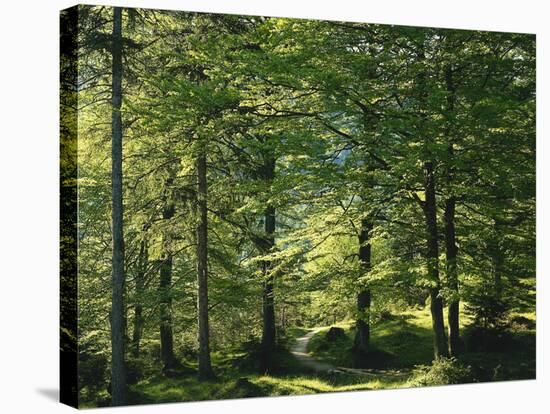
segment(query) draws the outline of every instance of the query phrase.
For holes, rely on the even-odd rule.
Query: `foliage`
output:
[[[480,378],[513,378],[532,375],[531,319],[513,321],[512,316],[535,311],[535,41],[532,35],[181,12],[123,9],[123,171],[125,290],[124,316],[130,396],[136,402],[223,398],[402,386],[405,382],[303,377],[288,350],[307,327],[341,326],[346,334],[329,343],[322,330],[310,341],[311,354],[332,363],[355,367],[409,369],[419,364],[412,385],[467,382],[469,369],[454,359],[433,360],[434,316],[446,320],[446,310],[434,310],[439,299],[443,308],[460,302],[459,326],[473,370],[480,369]],[[78,260],[78,339],[82,365],[81,400],[108,404],[112,256],[111,201],[111,9],[103,7],[79,6],[78,89],[63,91],[63,100],[78,105],[78,119],[63,115],[62,128],[76,129],[79,144],[64,139],[61,158],[63,187],[78,206],[77,235],[67,233],[66,242],[77,243]],[[192,376],[206,343],[198,324],[198,230],[204,219],[207,228],[208,344],[219,381],[206,382],[203,390]],[[498,375],[488,374],[512,348],[492,346],[520,340],[522,373],[500,370]],[[272,375],[258,375],[266,331],[276,330]],[[369,326],[371,352],[361,361],[352,349],[359,319]],[[205,156],[207,193],[198,190],[198,159]],[[167,349],[172,349],[176,367],[168,371],[161,368]],[[433,179],[434,205],[428,208],[428,169]],[[65,343],[75,342],[76,332],[64,330]],[[368,293],[368,305],[359,305],[359,295]],[[448,224],[450,200],[453,207],[451,236]],[[496,363],[486,368],[476,354]],[[64,308],[75,306],[64,294]],[[265,321],[270,308],[275,318]]]
[[[473,381],[472,372],[471,367],[464,365],[454,358],[443,358],[432,361],[434,362],[430,365],[419,366],[414,370],[413,377],[409,382],[409,385],[414,387],[419,386],[431,386],[468,383]]]

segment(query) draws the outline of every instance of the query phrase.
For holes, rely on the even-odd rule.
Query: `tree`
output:
[[[149,262],[148,247],[148,234],[149,224],[144,224],[142,232],[137,262],[135,280],[135,293],[136,297],[134,305],[134,318],[133,331],[131,343],[131,351],[134,358],[138,358],[140,355],[140,346],[143,333],[144,316],[143,315],[143,297],[145,293],[145,283],[147,270]]]
[[[431,302],[430,306],[432,315],[432,326],[434,333],[434,355],[435,359],[448,356],[447,337],[446,339],[443,314],[443,301],[440,295],[441,287],[439,272],[439,250],[438,239],[435,180],[433,162],[428,161],[424,163],[425,177],[425,200],[422,204],[426,222],[427,255],[426,253],[428,273],[428,278],[431,282],[430,289],[430,298]]]
[[[368,287],[360,291],[357,297],[357,309],[359,313],[356,323],[356,332],[354,344],[356,351],[366,354],[370,351],[370,330],[371,292]],[[362,272],[368,272],[371,268],[371,244],[370,239],[373,226],[371,222],[367,219],[362,219],[359,237],[359,261]]]
[[[187,375],[187,364],[197,362],[199,380],[226,381],[226,370],[216,365],[219,355],[239,368],[259,370],[263,376],[286,371],[280,352],[291,344],[296,327],[324,326],[353,320],[336,357],[363,366],[385,365],[384,352],[407,355],[410,368],[449,355],[466,358],[477,329],[494,326],[505,329],[524,323],[523,313],[533,311],[535,222],[534,49],[532,39],[522,35],[241,16],[121,9],[112,20],[110,8],[83,6],[79,41],[78,130],[78,221],[79,271],[79,362],[84,374],[78,390],[85,401],[100,403],[112,377],[113,404],[120,403],[120,383],[142,391],[154,369],[156,381]],[[121,379],[126,340],[128,344],[127,379]],[[408,352],[413,340],[418,356]],[[472,318],[461,316],[462,306]],[[433,319],[429,330],[424,317]]]
[[[455,219],[456,203],[456,196],[451,194],[444,200],[444,224],[445,244],[446,266],[446,274],[448,286],[451,292],[451,297],[449,298],[448,313],[449,335],[449,353],[452,357],[458,355],[460,348],[459,317],[459,304],[460,300],[458,284],[458,274],[457,263],[458,247],[456,241]],[[452,118],[455,114],[456,88],[454,83],[452,66],[447,66],[444,71],[445,75],[445,82],[447,94],[447,106],[448,116],[450,117],[447,134],[452,133]],[[453,181],[453,165],[447,165],[445,173],[445,177],[448,186],[451,186]],[[452,137],[449,137],[448,150],[448,161],[451,162],[454,155],[454,143]]]
[[[274,277],[271,260],[263,260],[262,265],[263,287],[263,320],[262,339],[261,343],[262,349],[262,359],[260,369],[265,372],[270,371],[273,367],[272,356],[275,350],[276,342],[275,310],[274,285]],[[275,244],[274,235],[276,227],[275,207],[269,204],[265,207],[264,220],[264,226],[265,234],[263,238],[262,249],[264,254],[270,254]],[[262,171],[262,177],[267,185],[272,184],[275,174],[275,159],[268,155],[264,161],[264,165]]]
[[[175,211],[175,206],[172,193],[172,188],[174,179],[172,175],[165,181],[164,197],[162,211],[162,218],[167,224],[166,229],[162,237],[160,273],[159,284],[159,293],[160,297],[159,301],[160,319],[160,352],[164,370],[168,371],[174,368],[177,364],[173,346],[172,313],[172,279],[173,259],[171,235],[170,224],[170,220],[174,217]]]
[[[122,9],[116,6],[113,10],[112,53],[112,241],[112,293],[111,326],[112,365],[111,372],[112,394],[112,405],[117,406],[126,404],[126,377],[124,331],[124,286],[125,282],[124,267],[123,203],[122,184],[122,125],[121,114],[122,92]]]
[[[198,213],[197,238],[197,264],[198,286],[198,313],[199,341],[198,374],[200,379],[207,379],[213,377],[213,373],[211,365],[210,356],[208,301],[208,225],[207,194],[208,189],[206,156],[204,148],[200,148],[197,157],[196,167],[197,175],[197,195]]]

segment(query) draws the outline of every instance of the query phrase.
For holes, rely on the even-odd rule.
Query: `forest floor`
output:
[[[307,350],[309,342],[313,337],[322,328],[313,329],[304,335],[300,337],[296,338],[295,343],[291,346],[290,351],[299,363],[306,367],[318,372],[327,372],[335,368],[333,365],[323,362],[318,361],[309,354]]]
[[[387,370],[399,372],[409,372],[418,366],[429,365],[433,358],[433,340],[431,326],[431,315],[428,308],[412,310],[386,316],[371,325],[371,344],[372,350],[367,360],[357,360],[352,351],[355,332],[354,323],[349,320],[332,325],[342,328],[346,335],[336,341],[327,341],[326,333],[330,327],[319,328],[308,342],[307,351],[309,355],[317,360],[339,367],[345,367]],[[460,356],[461,362],[474,368],[480,381],[491,380],[495,370],[501,372],[494,375],[496,379],[519,379],[534,378],[535,368],[535,313],[522,313],[513,316],[529,321],[528,326],[516,326],[511,333],[510,343],[507,348],[492,352],[484,352],[464,351]],[[462,312],[460,324],[462,336],[467,334],[471,320]]]
[[[185,368],[168,376],[159,372],[151,372],[130,387],[129,403],[138,404],[270,396],[297,395],[331,392],[411,387],[420,385],[414,381],[418,366],[429,365],[432,359],[432,335],[429,308],[390,315],[374,323],[371,332],[372,351],[366,360],[357,360],[351,351],[355,331],[353,322],[343,322],[333,325],[343,328],[345,335],[336,341],[327,339],[326,331],[331,327],[303,328],[296,327],[287,330],[285,346],[278,351],[276,357],[280,369],[268,375],[258,374],[253,359],[248,352],[212,353],[212,360],[216,376],[214,380],[199,382],[196,377],[196,366],[185,363]],[[507,351],[486,353],[469,352],[461,355],[460,361],[474,368],[476,382],[535,378],[535,328],[522,328],[513,333],[513,343]],[[92,401],[83,399],[82,407],[106,406],[108,395],[103,391],[103,398],[96,398]],[[534,313],[522,316],[534,322]],[[465,327],[469,322],[465,319],[461,322]]]
[[[296,358],[297,362],[306,368],[321,374],[346,375],[360,376],[366,379],[376,380],[392,378],[396,380],[406,380],[411,374],[410,370],[396,370],[372,369],[360,367],[346,366],[338,366],[325,362],[323,362],[312,356],[309,350],[311,340],[318,334],[319,340],[324,341],[330,345],[331,341],[327,341],[325,336],[330,326],[328,327],[320,327],[312,329],[304,335],[296,338],[295,342],[290,349],[291,354]],[[345,344],[340,350],[341,352],[346,350],[349,344]],[[375,352],[373,356],[378,357],[379,353]],[[335,345],[340,348],[340,343]],[[353,363],[348,365],[358,365]]]

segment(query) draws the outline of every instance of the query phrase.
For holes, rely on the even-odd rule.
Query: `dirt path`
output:
[[[335,367],[327,363],[320,362],[315,359],[307,353],[307,346],[310,340],[320,329],[314,329],[303,336],[299,337],[291,348],[290,351],[302,365],[308,368],[318,372],[325,372],[336,369]]]
[[[307,352],[307,346],[312,337],[323,328],[314,328],[306,334],[296,339],[295,344],[291,347],[290,351],[303,366],[311,370],[321,373],[329,372],[332,374],[339,374],[358,375],[375,379],[406,379],[411,373],[406,370],[390,370],[368,369],[361,369],[342,367],[337,367],[328,363],[318,361]]]

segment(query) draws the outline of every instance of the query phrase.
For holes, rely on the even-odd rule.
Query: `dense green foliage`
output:
[[[535,39],[530,35],[255,17],[124,9],[122,13],[122,77],[124,288],[123,315],[128,402],[135,403],[303,393],[534,377],[534,311],[535,277]],[[78,328],[81,401],[86,405],[110,404],[112,228],[111,170],[112,116],[119,111],[112,106],[112,8],[83,6],[79,8],[78,149]],[[311,340],[308,351],[331,364],[357,368],[400,370],[408,375],[341,375],[303,371],[288,349],[307,328],[339,324],[347,329],[338,343],[325,343],[323,330]],[[476,377],[486,363],[493,372],[508,353],[517,364],[513,373]]]

